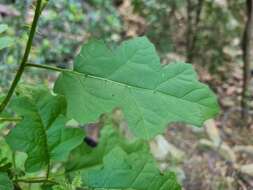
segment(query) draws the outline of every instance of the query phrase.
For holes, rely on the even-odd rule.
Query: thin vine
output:
[[[2,113],[8,104],[11,98],[24,71],[29,56],[33,41],[35,35],[38,22],[40,16],[44,5],[42,2],[42,0],[38,0],[36,6],[35,13],[32,24],[25,50],[24,54],[19,67],[16,74],[14,79],[4,99],[1,103],[0,108],[0,113]]]

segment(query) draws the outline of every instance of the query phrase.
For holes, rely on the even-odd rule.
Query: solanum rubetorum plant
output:
[[[32,188],[37,184],[36,188],[45,189],[116,189],[149,190],[177,190],[181,189],[174,173],[169,171],[161,173],[149,150],[148,140],[163,132],[169,123],[180,122],[188,123],[197,126],[202,126],[204,121],[215,116],[218,112],[218,106],[216,98],[212,91],[205,85],[199,82],[191,65],[179,62],[161,66],[159,58],[152,43],[145,37],[139,37],[124,41],[121,45],[114,49],[109,48],[102,40],[92,40],[84,44],[74,61],[74,65],[72,70],[55,67],[44,64],[35,64],[29,63],[29,55],[39,18],[48,1],[37,0],[35,13],[25,51],[16,74],[7,94],[1,99],[0,112],[0,121],[16,123],[14,127],[10,129],[5,139],[12,152],[12,157],[0,158],[0,189],[6,190]],[[28,67],[39,68],[60,72],[52,90],[42,85],[35,86],[19,83],[22,76]],[[73,127],[70,123],[74,121],[80,125],[98,121],[100,114],[108,113],[101,129],[98,145],[94,148],[83,142],[85,135],[83,130],[78,127]],[[134,137],[130,140],[125,138],[111,120],[110,113],[116,107],[123,111],[129,129]],[[23,168],[18,166],[15,159],[20,152],[25,153]],[[5,117],[8,108],[14,117]]]

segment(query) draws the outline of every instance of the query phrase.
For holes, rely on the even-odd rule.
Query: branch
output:
[[[8,104],[12,96],[19,81],[24,71],[25,65],[28,59],[30,52],[33,40],[36,30],[37,25],[41,11],[42,0],[38,0],[36,6],[35,14],[33,20],[32,25],[29,36],[26,46],[25,52],[22,59],[19,67],[14,79],[8,92],[5,98],[1,103],[0,108],[0,113],[3,112],[3,111]]]

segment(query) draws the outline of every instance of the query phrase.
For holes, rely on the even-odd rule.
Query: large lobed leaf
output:
[[[64,116],[66,109],[66,103],[64,97],[60,95],[52,95],[49,91],[42,88],[33,89],[27,88],[21,94],[14,102],[12,108],[19,114],[23,116],[23,120],[7,135],[7,142],[14,151],[21,151],[29,154],[25,164],[26,170],[32,172],[41,169],[50,164],[50,160],[59,161],[63,161],[67,159],[69,152],[80,144],[83,140],[83,134],[82,130],[64,127],[66,120]]]
[[[137,136],[142,138],[149,139],[162,132],[168,123],[177,122],[184,122],[199,126],[206,120],[216,115],[218,111],[218,107],[216,99],[211,90],[204,84],[198,82],[196,74],[190,64],[177,63],[161,66],[160,62],[154,47],[145,37],[140,37],[124,42],[116,50],[111,50],[104,42],[95,40],[84,45],[80,53],[76,58],[73,72],[65,72],[61,74],[55,85],[55,92],[65,95],[67,99],[68,105],[67,115],[74,118],[81,123],[95,121],[102,112],[107,112],[116,107],[122,108],[129,124],[131,131]]]

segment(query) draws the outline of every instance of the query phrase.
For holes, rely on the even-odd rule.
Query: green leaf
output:
[[[3,190],[13,190],[13,188],[14,188],[12,183],[10,179],[9,178],[7,173],[4,173],[0,172],[0,189]]]
[[[131,130],[135,135],[142,138],[149,139],[158,134],[163,132],[168,123],[177,122],[184,122],[198,126],[202,125],[204,121],[215,116],[218,112],[218,107],[216,97],[208,87],[197,80],[197,76],[190,64],[178,63],[161,66],[160,62],[154,47],[145,37],[140,37],[124,42],[117,49],[113,50],[109,49],[103,41],[92,41],[84,45],[80,53],[76,58],[73,72],[65,72],[61,74],[55,85],[55,92],[65,95],[68,103],[67,115],[71,118],[75,118],[78,122],[84,123],[96,120],[101,113],[110,111],[115,107],[119,107],[123,109],[125,115]]]
[[[138,140],[126,141],[124,138],[118,131],[115,127],[111,126],[105,126],[101,131],[101,133],[99,143],[97,147],[93,148],[85,144],[81,144],[81,145],[71,152],[68,162],[66,164],[66,172],[68,173],[85,170],[86,168],[95,167],[98,165],[102,164],[102,160],[104,155],[105,155],[110,151],[116,146],[120,146],[125,151],[129,153],[139,151],[147,152],[149,151],[148,147],[142,140]]]
[[[5,140],[0,137],[0,148],[1,146],[0,151],[0,172],[6,172],[10,169],[12,165],[11,162],[12,154],[11,150],[8,145],[5,141]]]
[[[0,34],[4,32],[8,29],[8,25],[4,24],[0,24]]]
[[[0,37],[0,50],[11,46],[15,43],[14,42],[13,38],[9,37]]]
[[[172,172],[161,173],[158,168],[157,170],[156,164],[152,157],[148,154],[136,152],[128,154],[122,149],[120,147],[116,147],[105,156],[103,160],[103,165],[98,168],[93,168],[86,170],[86,172],[82,174],[84,181],[88,187],[95,188],[99,188],[122,189],[131,188],[137,190],[180,190],[181,188],[177,182],[176,177]]]
[[[83,140],[83,131],[80,129],[69,128],[65,127],[66,119],[64,116],[66,109],[66,103],[64,97],[59,95],[53,95],[47,90],[43,88],[32,89],[31,87],[27,87],[22,90],[20,95],[14,102],[12,107],[14,111],[23,116],[23,120],[11,131],[7,137],[7,142],[14,151],[19,151],[26,152],[28,155],[25,165],[26,171],[33,172],[39,170],[50,164],[50,160],[59,161],[64,161],[67,159],[69,152],[80,144]]]
[[[84,144],[80,146],[71,152],[69,159],[66,165],[66,173],[71,176],[81,175],[83,184],[83,186],[90,188],[107,189],[130,189],[141,190],[143,189],[148,190],[147,186],[150,186],[150,190],[165,189],[175,190],[180,189],[175,177],[171,172],[167,172],[164,174],[160,173],[160,172],[151,154],[150,154],[148,146],[146,142],[142,140],[135,140],[129,141],[124,138],[114,126],[105,126],[102,130],[98,146],[96,148],[92,148]],[[164,185],[162,189],[162,184]]]

